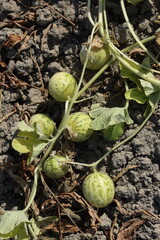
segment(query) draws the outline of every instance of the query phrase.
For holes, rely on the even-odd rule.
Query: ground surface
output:
[[[25,156],[21,156],[11,148],[11,142],[17,127],[17,122],[23,119],[27,121],[36,112],[48,113],[58,124],[61,117],[63,105],[56,102],[48,95],[47,87],[50,77],[58,71],[67,71],[79,79],[82,68],[79,59],[79,53],[82,43],[86,41],[91,31],[91,26],[86,15],[86,1],[62,0],[57,0],[46,2],[41,1],[13,0],[0,0],[0,28],[1,60],[0,64],[1,70],[1,77],[0,102],[1,106],[0,119],[0,164],[11,163],[7,168],[0,171],[0,205],[3,209],[12,210],[22,209],[24,205],[24,193],[17,181],[15,176],[20,176],[31,185],[33,177],[33,173],[23,168],[21,162],[25,162]],[[160,173],[159,169],[160,149],[160,109],[157,110],[142,131],[132,140],[117,150],[105,161],[100,166],[100,171],[106,171],[106,165],[111,176],[114,177],[126,167],[132,165],[139,165],[126,172],[116,183],[116,198],[127,212],[131,212],[144,209],[160,217]],[[84,239],[83,231],[88,239],[100,240],[111,239],[111,235],[118,240],[126,239],[141,240],[160,240],[160,222],[153,216],[140,213],[135,213],[130,216],[123,214],[114,202],[108,207],[98,211],[101,222],[96,232],[87,231],[89,227],[89,217],[74,199],[71,208],[77,215],[72,217],[82,232],[78,231],[71,221],[62,212],[62,220],[66,220],[71,227],[61,232],[64,240]],[[141,39],[152,35],[159,26],[155,21],[160,11],[160,0],[146,0],[136,7],[127,4],[127,11],[136,31]],[[111,101],[109,96],[119,93],[121,88],[117,83],[117,69],[113,68],[104,73],[86,95],[88,97],[92,94],[96,96],[90,101],[76,105],[74,110],[88,111],[92,102],[99,102],[106,106],[118,103],[123,94]],[[115,39],[121,48],[134,42],[125,25],[118,1],[108,1],[108,16],[111,30],[114,34]],[[96,132],[88,142],[71,146],[76,152],[75,160],[85,162],[91,162],[99,158],[111,144],[103,141],[102,136]],[[145,106],[131,103],[131,115],[136,122],[127,129],[122,139],[129,135],[142,121]],[[86,173],[86,168],[74,167],[72,181],[70,179],[70,175],[65,179],[65,183],[77,181]],[[131,232],[128,234],[134,238],[116,238],[120,227],[130,220],[127,230]],[[64,192],[64,186],[57,188],[57,183],[52,183],[47,178],[47,182],[52,189],[55,185],[59,192]],[[158,50],[154,41],[146,45],[157,54]],[[54,239],[58,239],[58,232],[49,230],[48,236]],[[115,218],[117,218],[113,231],[109,238],[108,232]],[[93,1],[93,14],[97,12],[97,1]],[[39,190],[37,198],[40,203],[44,202]],[[87,70],[86,80],[94,74]],[[77,193],[81,195],[81,189],[74,188]],[[62,184],[61,180],[58,184]]]

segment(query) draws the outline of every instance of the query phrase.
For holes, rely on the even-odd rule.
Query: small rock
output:
[[[63,27],[62,25],[54,24],[52,29],[50,30],[48,34],[49,36],[49,38],[52,44],[55,44],[55,41],[59,41],[63,39],[68,32],[67,28]]]
[[[37,23],[41,26],[45,26],[51,22],[53,21],[53,17],[51,11],[49,9],[45,8],[41,9],[38,9],[37,12]]]
[[[82,238],[82,237],[80,233],[77,233],[73,234],[68,235],[70,236],[66,236],[65,235],[64,240],[81,240]]]
[[[133,151],[135,156],[150,156],[152,148],[150,147],[152,146],[148,146],[148,145],[145,138],[143,137],[141,138],[137,138],[133,139],[132,144]]]
[[[9,149],[10,145],[10,141],[6,141],[5,139],[0,139],[0,153],[6,153]]]
[[[124,186],[117,186],[116,189],[116,194],[119,198],[126,199],[135,199],[135,198],[137,194],[137,192],[135,186],[134,186],[129,183]]]
[[[155,148],[154,153],[156,157],[160,157],[160,141],[157,141],[154,145]]]
[[[101,228],[106,230],[110,228],[111,226],[112,221],[111,220],[107,215],[105,212],[100,218],[101,222],[100,221],[100,226]]]
[[[63,48],[65,55],[72,55],[77,53],[78,49],[79,48],[75,45],[68,43],[68,44],[63,47]]]
[[[153,235],[154,239],[160,240],[160,223],[158,223],[154,225]]]
[[[122,24],[117,27],[116,28],[115,33],[116,31],[116,37],[117,41],[121,44],[124,44],[128,42],[131,38],[131,34],[128,28],[126,23],[124,23]]]
[[[148,170],[151,169],[152,163],[151,159],[146,157],[147,158],[144,157],[139,158],[140,160],[141,166],[144,170]]]
[[[148,33],[152,33],[152,28],[150,26],[150,21],[148,19],[144,19],[139,25],[139,29],[142,31],[146,31]]]
[[[114,153],[112,156],[112,162],[111,163],[114,168],[121,168],[125,166],[126,164],[126,160],[125,151],[121,151],[123,152]]]
[[[31,59],[29,58],[25,58],[23,62],[21,61],[17,61],[15,65],[15,68],[19,75],[23,76],[27,76],[30,75],[33,69],[33,63]]]
[[[145,195],[145,193],[144,189],[139,189],[138,195],[140,196],[138,197],[141,197]]]
[[[31,102],[43,102],[44,101],[42,95],[41,96],[41,91],[39,89],[31,88],[28,90],[28,96]]]
[[[56,62],[52,62],[48,65],[48,69],[51,73],[55,73],[61,71],[63,72],[64,71],[63,67],[58,63]]]
[[[16,1],[12,0],[8,0],[10,1],[3,1],[3,3],[2,8],[5,13],[5,15],[10,15],[10,13],[14,12],[14,14],[20,10],[20,8],[17,4]]]
[[[91,238],[94,240],[106,240],[106,236],[104,235],[103,231],[97,231],[93,237]]]
[[[129,177],[131,182],[136,183],[140,181],[139,177],[139,173],[134,171],[130,171]]]
[[[153,181],[156,181],[154,182],[159,181],[160,181],[160,172],[158,172],[154,174],[153,177]]]

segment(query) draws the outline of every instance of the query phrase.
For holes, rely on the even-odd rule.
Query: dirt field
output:
[[[1,70],[0,93],[0,162],[1,166],[0,175],[0,207],[5,210],[18,210],[23,209],[26,203],[24,183],[32,187],[34,172],[34,165],[26,166],[27,155],[18,153],[12,148],[11,143],[17,129],[17,123],[21,120],[28,122],[31,116],[36,113],[48,113],[58,126],[63,114],[64,104],[56,102],[48,93],[48,83],[51,76],[57,72],[64,71],[72,74],[78,80],[83,69],[79,59],[79,54],[82,43],[86,42],[91,32],[91,25],[87,17],[87,4],[85,0],[76,1],[72,0],[31,1],[27,0],[0,0],[0,33],[1,57],[0,66]],[[55,198],[47,194],[41,179],[35,201],[35,215],[47,216],[53,215],[58,217],[60,221],[45,229],[45,233],[37,239],[53,239],[76,240],[88,239],[101,240],[160,240],[160,140],[160,108],[158,108],[138,135],[115,151],[99,165],[99,171],[108,172],[113,179],[126,168],[133,166],[129,169],[115,182],[116,188],[115,201],[105,208],[100,209],[91,214],[85,205],[77,196],[82,196],[81,182],[88,170],[86,167],[75,165],[65,178],[57,181],[50,180],[44,175],[45,181],[64,207],[70,212],[71,220],[59,204],[55,204]],[[118,67],[115,63],[103,73],[97,80],[83,95],[88,98],[93,97],[87,101],[76,103],[71,111],[82,111],[88,113],[92,103],[98,103],[108,107],[124,105],[123,90],[124,86],[118,72]],[[160,0],[145,0],[136,6],[126,3],[128,16],[137,34],[141,40],[153,35],[160,25],[156,20],[160,12]],[[67,143],[63,140],[56,145],[54,150],[59,148],[66,149],[78,162],[90,163],[100,158],[114,143],[105,141],[98,130],[91,138],[83,143]],[[125,22],[118,1],[107,1],[107,10],[109,25],[115,44],[121,49],[128,46],[134,42]],[[121,141],[131,134],[143,122],[143,114],[146,108],[145,104],[140,104],[130,101],[130,116],[135,122],[127,127]],[[153,52],[158,57],[159,47],[154,40],[144,45]],[[139,49],[133,52],[134,58],[140,60],[145,56]],[[97,0],[92,0],[92,13],[95,17],[97,13]],[[96,73],[87,70],[83,85]],[[122,236],[118,235],[122,226]],[[96,218],[95,215],[101,219],[100,223]],[[67,191],[70,195],[64,195]],[[28,212],[32,217],[32,211]],[[47,200],[49,201],[47,210]],[[70,144],[66,146],[62,144]]]

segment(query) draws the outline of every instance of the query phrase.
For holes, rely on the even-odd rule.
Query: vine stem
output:
[[[83,93],[89,88],[102,73],[116,60],[116,57],[112,57],[97,73],[91,78],[89,82],[85,84],[85,85],[77,94],[76,99],[78,99],[82,94]],[[121,50],[124,53],[129,51],[138,45],[138,43],[135,43]],[[154,36],[151,36],[141,41],[141,42],[146,43],[155,39],[157,37],[153,35]]]
[[[151,52],[150,54],[150,52],[139,39],[137,35],[135,34],[132,24],[131,24],[127,14],[124,2],[124,0],[120,0],[121,7],[123,14],[124,17],[127,25],[130,31],[130,32],[135,40],[138,44],[146,53],[158,66],[160,66],[160,62],[158,61],[157,60],[153,55]]]
[[[104,0],[99,0],[99,3],[98,8],[99,6],[98,13],[98,18],[99,30],[103,38],[105,37],[104,26],[103,16],[103,12],[104,8],[103,9],[104,4]]]
[[[119,62],[132,72],[141,78],[148,82],[157,86],[160,86],[160,81],[155,77],[153,76],[155,75],[150,76],[152,75],[148,75],[145,73],[143,73],[141,69],[143,66],[132,60],[125,55],[121,53],[122,52],[118,50],[112,43],[113,42],[109,42],[109,46],[111,50]],[[132,67],[132,64],[136,65],[136,67]]]
[[[151,111],[147,116],[140,126],[127,138],[121,142],[117,144],[111,149],[103,155],[100,159],[95,162],[91,164],[86,164],[75,162],[70,162],[70,164],[75,165],[79,165],[87,167],[91,167],[92,168],[97,166],[103,159],[109,155],[115,150],[130,140],[138,134],[142,129],[150,118],[156,109],[158,105],[160,98],[160,93],[159,93],[155,104]]]
[[[66,101],[65,109],[65,113],[57,131],[51,142],[44,155],[40,161],[35,169],[34,174],[34,179],[32,188],[31,192],[27,205],[23,210],[24,212],[28,211],[28,210],[32,204],[33,201],[35,197],[37,190],[38,182],[40,171],[45,160],[48,156],[52,150],[54,145],[58,138],[59,138],[66,127],[66,123],[74,103],[76,99],[77,94],[81,86],[84,76],[86,67],[88,60],[88,55],[87,56],[81,74],[80,80],[76,89],[73,97],[70,102]],[[94,33],[98,25],[99,24],[95,24],[92,31],[90,41],[92,42],[94,35]],[[91,43],[90,43],[88,51],[88,54],[90,53],[91,47]]]
[[[95,26],[96,23],[94,21],[91,15],[91,9],[90,11],[91,7],[91,0],[87,0],[87,15],[89,20],[93,27],[94,26]]]
[[[52,150],[53,147],[58,138],[59,138],[66,127],[66,123],[69,115],[74,104],[77,98],[79,98],[82,93],[102,74],[102,72],[106,70],[110,64],[114,62],[115,60],[119,58],[119,56],[115,50],[115,48],[113,49],[116,53],[116,57],[114,57],[108,61],[104,67],[99,71],[94,76],[85,87],[83,87],[80,91],[80,89],[84,76],[88,60],[88,58],[91,48],[91,43],[93,39],[95,31],[96,31],[97,27],[99,27],[101,33],[104,37],[104,26],[103,17],[104,5],[105,7],[104,2],[103,0],[99,0],[99,19],[98,23],[95,23],[91,33],[90,44],[88,49],[88,53],[84,64],[79,82],[74,94],[74,95],[70,102],[68,104],[68,100],[66,103],[65,114],[60,124],[55,136],[53,138],[43,157],[42,158],[35,169],[34,175],[34,179],[30,197],[27,205],[24,209],[23,211],[26,212],[30,207],[35,197],[37,190],[38,182],[40,171],[41,168],[45,160],[48,156]],[[140,126],[135,132],[135,133],[120,143],[113,147],[110,151],[106,153],[96,162],[89,165],[88,164],[74,163],[73,162],[70,164],[80,164],[84,166],[91,167],[96,167],[98,163],[99,163],[107,156],[112,152],[123,144],[125,143],[135,136],[143,127],[150,117],[154,111],[152,110],[151,112]],[[127,48],[122,51],[127,51],[132,48],[127,47],[129,48]],[[129,68],[134,73],[133,68]],[[134,44],[131,46],[135,46],[138,44]],[[151,38],[148,39],[151,40]],[[153,39],[156,37],[152,38]]]
[[[33,229],[32,228],[30,224],[27,225],[28,231],[30,232],[30,236],[31,235],[33,240],[37,240],[38,238],[35,234]]]

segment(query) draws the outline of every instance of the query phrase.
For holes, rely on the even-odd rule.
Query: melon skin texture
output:
[[[46,159],[46,161],[45,161],[43,166],[43,170],[48,177],[52,179],[58,179],[62,177],[68,172],[69,168],[69,167],[66,163],[68,162],[68,158],[67,160],[64,156],[58,155],[54,155],[52,158],[52,156]]]
[[[77,112],[72,114],[68,117],[67,124],[68,135],[67,135],[69,139],[75,142],[81,142],[85,141],[91,137],[93,133],[93,129],[92,131],[90,124],[91,125],[92,120],[88,114],[80,112]]]
[[[68,73],[64,72],[60,72],[55,74],[54,74],[51,78],[49,82],[49,87],[48,85],[50,95],[57,101],[61,102],[65,102],[69,99],[73,97],[74,94],[77,87],[77,85],[76,81],[72,75]]]
[[[114,197],[115,191],[115,189],[113,181],[108,174],[106,174],[98,172],[94,172],[87,176],[84,181],[82,187],[83,194],[85,199],[93,206],[98,208],[102,208],[108,206],[112,201]]]
[[[107,62],[109,60],[110,54],[109,49],[107,48],[101,47],[103,48],[97,48],[91,49],[91,50],[88,56],[87,69],[92,70],[98,70],[102,68]],[[88,52],[88,48],[87,50],[86,46],[82,46],[82,48],[80,52],[80,60],[83,65],[84,65]]]
[[[29,124],[31,127],[35,127],[35,126],[39,128],[43,133],[45,135],[48,137],[52,136],[54,132],[55,128],[55,124],[52,119],[48,116],[44,114],[38,113],[40,114],[36,114],[32,116],[29,122]]]

